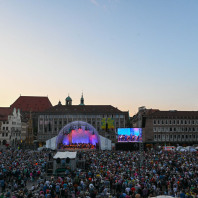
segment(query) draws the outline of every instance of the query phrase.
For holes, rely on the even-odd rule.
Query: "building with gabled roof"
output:
[[[32,145],[34,139],[37,139],[37,134],[38,118],[38,114],[52,107],[52,105],[48,97],[44,96],[19,96],[15,102],[11,105],[9,106],[13,109],[14,108],[20,109],[21,110],[22,128],[22,134],[25,134],[28,144],[30,143],[30,139],[32,140]],[[31,131],[31,135],[35,136],[30,138],[30,137],[29,131]],[[31,123],[31,126],[29,126],[30,124],[28,123]],[[30,120],[31,118],[31,122]]]
[[[0,146],[3,145],[11,145],[13,146],[21,142],[21,120],[20,109],[16,110],[16,108],[6,107],[0,107]]]

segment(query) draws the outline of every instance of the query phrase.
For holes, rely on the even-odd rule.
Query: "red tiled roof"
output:
[[[41,112],[46,110],[51,107],[53,106],[48,98],[48,97],[29,96],[21,96],[9,107],[14,108],[14,107],[21,110],[22,111],[27,112],[25,111],[32,112]]]
[[[8,120],[8,115],[11,115],[12,113],[12,109],[9,107],[0,107],[0,121],[4,121]]]

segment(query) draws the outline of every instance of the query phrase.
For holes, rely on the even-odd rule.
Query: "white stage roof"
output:
[[[57,159],[58,158],[62,159],[66,159],[67,157],[71,159],[75,159],[76,157],[77,152],[57,152],[55,156],[52,158]]]

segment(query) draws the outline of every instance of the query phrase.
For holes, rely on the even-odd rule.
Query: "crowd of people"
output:
[[[80,158],[86,162],[84,169],[77,166],[76,171],[72,171],[68,164],[63,175],[59,176],[54,175],[46,176],[46,164],[54,154],[52,151],[24,151],[17,149],[9,149],[0,152],[0,177],[1,191],[0,198],[8,197],[17,198],[29,197],[70,198],[127,198],[154,197],[160,195],[169,195],[173,197],[188,198],[198,198],[198,154],[195,152],[173,152],[149,150],[140,155],[139,151],[100,151],[96,150],[84,151],[79,151]]]

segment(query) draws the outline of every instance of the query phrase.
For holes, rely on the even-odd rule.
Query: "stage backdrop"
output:
[[[91,125],[85,122],[81,121],[74,121],[63,127],[60,131],[56,139],[56,148],[60,143],[66,145],[78,143],[89,143],[96,146],[98,144],[100,148],[100,138],[98,133],[96,129]]]

